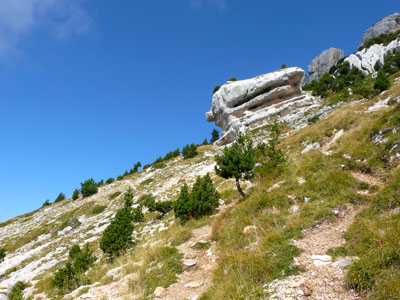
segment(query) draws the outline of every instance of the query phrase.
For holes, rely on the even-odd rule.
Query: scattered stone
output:
[[[161,298],[165,296],[166,294],[166,289],[162,287],[157,287],[154,292],[154,296],[158,298]]]
[[[195,253],[185,253],[184,258],[187,259],[195,259],[197,256],[197,254]]]
[[[314,143],[307,145],[306,148],[301,151],[301,154],[304,154],[314,149],[319,149],[321,147],[319,143],[318,142],[314,142]]]
[[[219,205],[221,206],[225,204],[225,201],[221,199],[219,199]]]
[[[299,211],[300,208],[299,205],[293,205],[290,207],[290,211],[294,213],[298,211]]]
[[[298,177],[297,180],[298,184],[301,185],[307,182],[306,181],[303,177]]]
[[[183,263],[185,266],[190,267],[195,266],[197,263],[197,261],[193,259],[186,259],[188,260],[184,260]]]
[[[314,265],[318,267],[321,266],[330,264],[332,261],[332,257],[328,255],[312,255],[311,258],[313,261]]]
[[[304,203],[308,203],[311,199],[312,198],[306,197],[303,198]]]
[[[192,281],[188,283],[185,284],[185,287],[188,288],[197,288],[203,285],[204,283],[204,281],[200,280],[196,280],[198,281]]]
[[[334,266],[335,265],[341,268],[344,268],[353,264],[353,259],[351,258],[347,258],[334,262]]]
[[[247,226],[243,229],[243,233],[247,235],[249,235],[255,233],[256,233],[257,229],[258,228],[254,225],[249,225],[251,226]]]

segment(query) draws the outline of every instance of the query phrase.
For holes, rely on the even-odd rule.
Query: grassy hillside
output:
[[[304,270],[293,262],[302,253],[295,241],[302,240],[306,229],[336,222],[352,208],[360,211],[345,235],[346,243],[328,251],[335,260],[344,257],[357,257],[347,270],[346,287],[369,299],[400,299],[400,268],[399,235],[400,177],[399,173],[400,149],[400,85],[397,80],[391,89],[371,99],[346,98],[347,102],[338,106],[325,115],[307,122],[309,126],[302,128],[284,127],[284,138],[279,146],[288,154],[288,165],[281,173],[257,177],[253,183],[247,182],[243,185],[250,197],[243,201],[235,188],[234,181],[220,178],[214,172],[214,156],[223,150],[209,146],[198,147],[199,156],[185,160],[180,156],[162,162],[162,167],[151,167],[100,187],[97,194],[76,200],[68,199],[0,224],[0,247],[7,250],[6,260],[0,264],[0,293],[5,293],[17,280],[26,282],[25,299],[153,299],[155,290],[162,291],[158,299],[163,299],[163,293],[182,290],[180,294],[167,299],[185,299],[194,293],[201,299],[267,299],[272,292],[268,287],[273,280],[300,275]],[[210,173],[223,201],[215,215],[182,223],[170,212],[164,215],[157,212],[145,211],[144,221],[135,223],[133,236],[136,244],[124,255],[110,261],[99,249],[99,239],[117,210],[123,206],[123,199],[128,188],[133,189],[135,205],[146,194],[152,193],[158,201],[176,200],[183,183],[193,184],[196,177]],[[86,274],[87,281],[79,288],[63,296],[51,283],[55,271],[65,264],[69,251],[74,244],[87,245],[95,251],[96,261]],[[250,133],[255,141],[267,140],[265,129],[259,128]],[[197,260],[197,266],[187,266],[186,261]],[[392,84],[400,74],[391,75]],[[186,286],[186,277],[194,287]],[[303,151],[310,145],[314,145],[310,151]],[[332,104],[330,98],[325,104]]]

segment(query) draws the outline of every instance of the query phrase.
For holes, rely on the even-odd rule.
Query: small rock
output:
[[[198,256],[194,253],[185,253],[184,258],[187,259],[194,259]]]
[[[249,235],[256,232],[257,231],[257,227],[253,225],[249,225],[251,226],[248,226],[243,229],[243,233],[247,235]]]
[[[225,201],[221,199],[219,199],[219,205],[221,206],[225,204]]]
[[[290,207],[290,211],[294,213],[295,212],[296,212],[301,208],[297,205],[293,205]]]
[[[190,267],[195,266],[197,263],[197,261],[193,259],[186,259],[188,260],[184,260],[183,263],[185,266]]]
[[[346,258],[335,262],[334,265],[335,265],[339,267],[344,268],[348,266],[353,264],[353,259],[349,258]]]
[[[301,288],[303,292],[304,296],[308,297],[311,296],[312,292],[312,289],[306,285],[303,285]]]
[[[304,197],[303,199],[304,203],[306,203],[310,201],[311,199],[308,197]]]
[[[166,294],[166,289],[162,287],[157,287],[154,292],[154,296],[158,298],[161,298],[165,296]]]
[[[307,182],[306,181],[303,177],[298,177],[297,180],[298,184],[301,185]]]
[[[185,287],[188,288],[197,288],[203,285],[204,283],[204,281],[199,280],[197,281],[193,281],[185,284]]]

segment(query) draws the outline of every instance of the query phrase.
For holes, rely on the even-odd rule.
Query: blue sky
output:
[[[310,61],[323,50],[333,46],[343,49],[347,55],[355,51],[364,31],[380,18],[400,10],[397,0],[387,1],[323,1],[163,0],[147,1],[125,0],[1,0],[0,14],[0,221],[38,208],[47,198],[52,202],[61,191],[69,197],[74,189],[80,187],[80,182],[91,177],[97,180],[120,175],[137,161],[148,163],[167,152],[192,142],[199,143],[208,138],[214,126],[206,122],[204,115],[210,108],[213,87],[233,76],[243,79],[278,69],[283,64],[306,68]]]

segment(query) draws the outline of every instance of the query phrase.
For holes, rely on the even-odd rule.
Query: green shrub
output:
[[[138,223],[143,222],[144,220],[144,216],[142,210],[142,206],[141,206],[134,208],[132,213],[133,215],[133,222]]]
[[[4,260],[6,256],[6,250],[3,248],[1,248],[0,251],[0,262],[1,264]]]
[[[314,116],[307,119],[308,123],[312,123],[311,124],[315,123],[319,120],[319,116],[318,115],[314,115]]]
[[[101,186],[104,185],[104,180],[103,179],[101,180],[97,183],[98,188],[99,187]]]
[[[76,188],[73,192],[72,196],[72,200],[77,200],[78,199],[80,195],[80,191],[77,189]]]
[[[393,52],[389,51],[386,55],[384,60],[384,64],[382,69],[387,73],[389,74],[393,74],[397,72],[400,68],[400,51],[395,51]]]
[[[117,178],[118,182],[119,181],[123,179],[123,175],[119,175]]]
[[[54,202],[55,203],[65,200],[66,198],[64,193],[60,193],[57,197]]]
[[[207,138],[205,138],[202,144],[203,145],[208,145],[209,144]]]
[[[47,199],[42,205],[42,207],[45,207],[51,205],[50,201]]]
[[[211,178],[208,174],[203,177],[197,177],[196,181],[193,186],[190,192],[186,182],[182,187],[179,196],[174,205],[174,212],[176,217],[184,221],[193,218],[199,218],[203,216],[212,214],[214,210],[218,207],[220,196],[213,185]]]
[[[132,223],[133,221],[133,216],[131,206],[132,206],[133,192],[129,189],[125,194],[124,198],[125,202],[124,207],[118,210],[114,218],[111,222],[109,226],[104,231],[100,241],[100,249],[111,258],[118,256],[127,250],[133,244],[132,239],[132,233],[134,228]]]
[[[98,187],[95,181],[91,178],[81,183],[81,195],[82,193],[83,197],[87,197],[97,193],[98,189]]]
[[[261,165],[257,169],[257,173],[261,175],[266,175],[277,174],[281,172],[286,164],[287,160],[287,156],[283,150],[277,148],[280,143],[280,137],[282,130],[282,125],[276,117],[271,124],[267,125],[267,131],[269,135],[269,139],[267,145],[263,142],[258,144],[256,149],[256,153],[257,159]]]
[[[359,52],[365,48],[368,48],[373,45],[376,44],[382,44],[387,45],[392,41],[396,39],[400,34],[400,30],[397,30],[399,31],[389,33],[385,33],[378,36],[379,37],[374,37],[364,42],[358,49]]]
[[[170,201],[156,202],[154,197],[150,194],[141,197],[140,202],[149,209],[150,212],[159,212],[163,215],[162,216],[166,214],[173,209],[173,203]]]
[[[286,64],[282,64],[281,67],[281,69],[286,69],[287,67],[287,65]]]
[[[215,158],[216,163],[215,170],[216,174],[226,179],[231,178],[235,178],[237,188],[239,192],[243,198],[248,198],[241,188],[240,184],[240,180],[244,179],[248,180],[252,179],[254,175],[253,170],[255,166],[255,152],[252,141],[247,137],[242,136],[244,135],[239,135],[236,142],[230,147],[225,147],[223,155],[217,155]]]
[[[369,99],[375,96],[377,91],[370,87],[362,85],[361,85],[353,88],[353,92],[356,94],[358,94],[365,98]]]
[[[138,172],[140,167],[141,167],[141,162],[137,162],[134,166],[133,169],[130,170],[129,174],[133,174]]]
[[[216,85],[213,90],[213,94],[214,94],[222,87],[220,85]]]
[[[236,77],[232,77],[230,78],[226,81],[231,81],[232,82],[237,81]]]
[[[108,178],[106,181],[106,184],[110,184],[110,183],[114,182],[114,178],[110,178],[112,177]]]
[[[384,70],[382,69],[380,70],[379,71],[374,85],[374,89],[380,92],[381,92],[388,89],[390,86],[390,82]]]
[[[99,214],[103,212],[107,207],[108,206],[95,206],[92,211],[93,214]]]
[[[25,282],[19,281],[12,287],[12,288],[8,295],[7,295],[9,300],[23,300],[23,292],[28,286]]]
[[[158,162],[160,163],[156,163],[152,165],[153,167],[153,168],[157,169],[161,169],[166,167],[166,164],[162,162]]]
[[[90,249],[87,243],[82,251],[78,244],[71,247],[69,254],[69,260],[66,264],[55,272],[52,279],[52,284],[57,287],[60,293],[63,294],[67,292],[70,292],[82,285],[89,284],[89,280],[84,275],[87,270],[92,267],[96,259],[96,258],[92,250]]]
[[[192,143],[192,144],[184,146],[182,152],[183,158],[186,159],[192,158],[198,155],[197,149],[196,145]]]
[[[212,144],[219,139],[219,132],[218,130],[214,128],[211,134],[211,137],[210,144]]]

